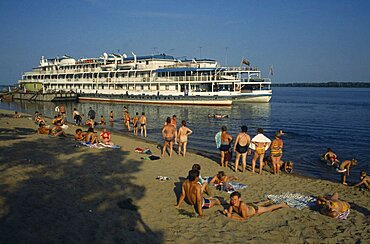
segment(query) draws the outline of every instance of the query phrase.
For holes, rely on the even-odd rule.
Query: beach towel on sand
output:
[[[247,188],[247,185],[233,181],[230,181],[224,185],[218,184],[216,185],[215,183],[214,186],[219,190],[220,190],[228,192],[230,194],[235,191],[236,191]],[[214,177],[204,177],[203,179],[209,183],[212,179]]]
[[[271,140],[262,134],[258,134],[254,137],[253,137],[251,141],[252,143],[250,143],[249,148],[252,148],[250,149],[255,150],[255,144],[253,142],[272,143],[271,142]],[[266,145],[265,150],[267,150],[268,149],[270,145]]]
[[[119,149],[121,147],[118,145],[112,145],[101,143],[98,144],[103,147],[115,149]]]
[[[223,132],[219,131],[215,136],[215,141],[217,149],[219,149],[221,146],[221,133]]]
[[[295,208],[301,210],[304,208],[308,207],[312,207],[314,206],[317,199],[317,198],[310,196],[305,196],[301,194],[297,193],[291,193],[287,192],[280,195],[267,195],[266,197],[270,200],[271,200],[276,204],[280,204],[278,203],[284,202],[290,207]]]
[[[136,148],[135,151],[135,152],[143,154],[152,155],[152,153],[150,149],[148,148],[144,149],[140,148]]]
[[[83,146],[85,146],[91,148],[105,148],[99,144],[88,144],[85,142],[78,142]]]
[[[159,160],[160,158],[160,157],[152,155],[148,157],[141,157],[141,159],[148,160]]]

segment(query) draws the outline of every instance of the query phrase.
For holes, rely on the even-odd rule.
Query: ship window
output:
[[[169,85],[165,85],[165,89],[168,90],[169,90]]]

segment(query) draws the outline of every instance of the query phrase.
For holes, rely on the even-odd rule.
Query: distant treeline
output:
[[[282,83],[272,84],[273,87],[337,87],[356,88],[370,88],[370,82],[321,82],[317,83]]]

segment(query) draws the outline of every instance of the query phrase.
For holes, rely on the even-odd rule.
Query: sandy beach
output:
[[[35,133],[37,128],[29,115],[17,119],[3,114],[14,115],[12,111],[0,110],[2,114],[0,124],[0,243],[52,243],[56,242],[107,243],[269,243],[368,243],[370,239],[369,215],[370,213],[369,192],[346,186],[333,182],[284,174],[277,176],[264,172],[262,176],[250,172],[242,173],[235,173],[230,169],[224,169],[228,175],[236,175],[241,183],[246,184],[248,188],[240,190],[244,202],[252,202],[265,200],[267,194],[280,194],[286,192],[292,192],[310,196],[324,195],[328,193],[339,192],[340,198],[348,201],[353,209],[347,220],[341,221],[327,217],[310,208],[300,210],[293,208],[283,209],[250,218],[243,222],[228,219],[220,213],[225,208],[220,205],[206,211],[204,218],[197,218],[193,207],[184,203],[179,211],[174,206],[180,193],[181,182],[194,163],[201,164],[201,176],[212,176],[222,169],[216,161],[195,153],[188,153],[185,158],[174,153],[171,159],[168,155],[159,160],[153,161],[141,159],[146,156],[135,152],[135,148],[149,148],[155,156],[160,156],[159,145],[114,133],[111,140],[122,147],[120,149],[77,147],[72,136],[77,126],[70,125],[67,131],[69,136],[65,138],[56,138]],[[229,193],[211,188],[214,195],[229,201]],[[163,182],[156,180],[156,176],[166,176],[171,179]]]

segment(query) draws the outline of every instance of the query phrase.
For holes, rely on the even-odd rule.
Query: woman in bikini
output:
[[[106,128],[103,128],[101,134],[100,133],[100,138],[105,145],[114,145],[111,141],[111,136],[110,132],[108,132]]]
[[[263,161],[266,149],[267,148],[270,146],[271,142],[267,137],[263,135],[263,130],[262,128],[258,128],[257,130],[257,134],[252,140],[253,145],[255,148],[255,150],[252,161],[252,170],[253,174],[255,171],[255,167],[257,159],[259,158],[259,174],[262,174],[262,170],[264,165],[264,162]]]
[[[240,157],[242,157],[242,172],[244,172],[246,167],[247,155],[247,153],[250,141],[251,140],[250,137],[247,133],[248,127],[246,126],[242,126],[241,128],[241,132],[237,135],[236,140],[234,144],[234,152],[236,152],[235,167],[235,172],[238,172],[238,168],[239,162]]]
[[[227,166],[225,167],[227,168],[228,166],[230,152],[229,151],[231,143],[233,139],[231,136],[232,135],[227,134],[227,128],[226,126],[222,126],[221,131],[221,145],[219,149],[220,150],[221,162],[221,167]],[[224,164],[225,162],[225,166]]]
[[[320,208],[320,213],[330,217],[340,219],[338,220],[343,220],[347,218],[350,213],[350,206],[348,202],[341,200],[339,200],[339,194],[337,193],[332,194],[334,195],[330,195],[323,197],[319,196],[317,199],[316,205]]]
[[[242,195],[238,192],[236,191],[230,194],[230,207],[228,210],[224,210],[223,213],[229,218],[243,221],[244,220],[251,217],[268,212],[271,212],[278,209],[283,208],[288,208],[287,204],[283,202],[279,204],[273,204],[266,206],[259,206],[258,204],[254,204],[248,205],[242,201],[240,200],[241,196]],[[236,215],[234,214],[232,213],[236,213]]]
[[[183,157],[185,157],[187,147],[188,137],[191,133],[192,135],[192,130],[191,130],[186,126],[186,122],[184,119],[182,122],[182,126],[178,131],[178,137],[179,141],[178,154],[181,155],[181,149],[183,146]]]
[[[282,157],[283,142],[281,138],[280,137],[280,132],[275,132],[275,139],[272,141],[270,151],[271,149],[271,156],[273,167],[273,173],[275,174],[279,174],[280,172],[280,168],[279,164]]]

